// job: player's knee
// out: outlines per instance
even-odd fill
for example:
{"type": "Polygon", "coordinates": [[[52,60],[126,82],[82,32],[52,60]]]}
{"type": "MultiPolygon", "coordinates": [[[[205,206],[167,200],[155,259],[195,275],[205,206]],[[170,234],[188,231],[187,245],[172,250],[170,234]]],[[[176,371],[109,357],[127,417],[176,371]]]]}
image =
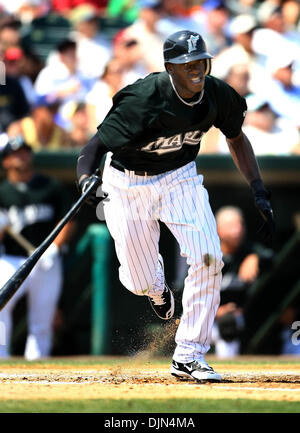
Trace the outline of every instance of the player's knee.
{"type": "Polygon", "coordinates": [[[215,276],[222,273],[221,272],[221,271],[224,265],[224,263],[222,259],[222,254],[220,253],[215,254],[207,252],[202,254],[200,257],[197,257],[196,262],[194,266],[199,269],[205,269],[207,270],[209,275],[211,275],[215,276]]]}
{"type": "Polygon", "coordinates": [[[224,265],[221,254],[217,254],[205,253],[202,258],[203,262],[203,266],[208,269],[209,275],[216,275],[220,274],[222,269],[224,265]]]}
{"type": "Polygon", "coordinates": [[[150,286],[139,285],[135,284],[136,285],[130,285],[126,287],[127,289],[136,295],[141,296],[148,296],[150,291],[151,291],[152,285],[150,286]]]}

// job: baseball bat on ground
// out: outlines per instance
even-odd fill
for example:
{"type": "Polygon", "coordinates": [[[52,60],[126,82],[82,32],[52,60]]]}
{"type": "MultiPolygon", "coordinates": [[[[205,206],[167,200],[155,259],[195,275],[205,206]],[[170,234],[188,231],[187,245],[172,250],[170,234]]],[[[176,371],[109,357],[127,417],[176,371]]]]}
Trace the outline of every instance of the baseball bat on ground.
{"type": "MultiPolygon", "coordinates": [[[[65,216],[42,243],[35,250],[26,260],[23,264],[6,283],[0,290],[0,311],[2,310],[18,289],[27,277],[40,258],[67,223],[78,211],[93,190],[97,189],[101,182],[101,177],[95,174],[92,177],[92,181],[85,192],[81,196],[74,204],[65,216]]],[[[105,197],[99,197],[99,202],[106,198],[105,197]]]]}

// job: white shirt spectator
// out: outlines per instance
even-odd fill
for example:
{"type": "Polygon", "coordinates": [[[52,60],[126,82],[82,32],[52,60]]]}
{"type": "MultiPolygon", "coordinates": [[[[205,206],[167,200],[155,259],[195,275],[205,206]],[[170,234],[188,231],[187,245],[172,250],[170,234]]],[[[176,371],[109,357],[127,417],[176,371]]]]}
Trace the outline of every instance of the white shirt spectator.
{"type": "MultiPolygon", "coordinates": [[[[248,111],[244,122],[243,131],[249,139],[256,155],[288,155],[292,153],[294,148],[299,144],[300,138],[299,132],[294,123],[282,117],[278,117],[270,107],[266,98],[263,99],[256,95],[252,95],[247,98],[248,111]]],[[[219,141],[219,150],[223,153],[228,153],[229,151],[224,136],[220,134],[219,141]]]]}
{"type": "Polygon", "coordinates": [[[258,57],[252,55],[243,48],[243,46],[235,42],[232,46],[224,50],[217,56],[212,60],[212,74],[218,78],[225,80],[232,67],[237,64],[242,65],[246,65],[249,72],[249,80],[248,87],[251,92],[255,92],[259,86],[263,87],[267,75],[263,64],[258,57]]]}
{"type": "Polygon", "coordinates": [[[271,131],[264,131],[252,125],[244,125],[243,130],[249,139],[256,155],[289,155],[292,153],[292,149],[299,143],[300,137],[298,132],[294,125],[285,119],[278,118],[274,126],[271,131]]]}
{"type": "Polygon", "coordinates": [[[98,79],[102,74],[105,66],[111,57],[111,48],[109,43],[103,38],[99,36],[93,39],[87,38],[82,35],[78,34],[74,34],[73,38],[77,45],[78,70],[86,77],[90,78],[94,78],[98,79]]]}
{"type": "Polygon", "coordinates": [[[166,39],[170,35],[174,33],[183,29],[187,29],[191,31],[199,32],[199,21],[190,16],[176,15],[169,15],[162,18],[158,21],[157,26],[157,31],[161,34],[163,39],[166,39]]]}
{"type": "Polygon", "coordinates": [[[84,3],[77,6],[69,11],[68,17],[73,27],[73,30],[70,34],[71,39],[75,41],[77,48],[76,52],[78,60],[78,70],[85,76],[91,78],[98,78],[102,75],[104,68],[111,56],[111,46],[109,41],[101,33],[98,17],[98,11],[94,6],[88,3],[84,3]]]}
{"type": "Polygon", "coordinates": [[[57,102],[59,105],[59,110],[58,121],[59,125],[65,129],[69,129],[69,121],[67,113],[68,111],[67,107],[69,103],[80,102],[84,101],[87,94],[90,90],[94,81],[85,77],[78,71],[71,73],[69,69],[60,61],[58,57],[53,56],[51,60],[47,66],[41,70],[35,82],[35,89],[38,99],[44,98],[48,104],[57,102]]]}
{"type": "Polygon", "coordinates": [[[212,60],[212,75],[224,80],[225,80],[232,67],[237,64],[246,65],[249,73],[249,81],[248,86],[250,91],[254,93],[257,92],[257,88],[264,85],[264,82],[267,78],[265,67],[265,55],[261,55],[261,52],[252,52],[253,39],[255,38],[257,22],[253,16],[244,14],[236,17],[232,19],[228,27],[228,30],[234,43],[229,47],[224,49],[212,60]]]}
{"type": "Polygon", "coordinates": [[[112,97],[110,87],[104,80],[100,80],[95,83],[93,87],[86,97],[86,103],[95,106],[95,113],[98,124],[102,122],[110,109],[112,105],[112,97]]]}
{"type": "Polygon", "coordinates": [[[163,44],[164,40],[158,33],[150,32],[147,28],[145,24],[141,20],[137,20],[134,24],[128,27],[125,31],[126,37],[129,38],[136,39],[139,44],[141,48],[142,54],[142,60],[145,66],[148,70],[148,72],[155,72],[164,70],[164,64],[163,55],[160,56],[156,53],[161,53],[163,48],[163,44]]]}
{"type": "Polygon", "coordinates": [[[53,58],[49,65],[48,65],[40,71],[35,82],[35,89],[38,96],[47,96],[49,101],[59,98],[64,102],[71,100],[77,100],[75,101],[83,100],[90,86],[91,81],[87,79],[78,71],[74,73],[70,73],[67,67],[57,58],[53,58]],[[57,96],[62,92],[66,94],[62,97],[57,96]]]}
{"type": "Polygon", "coordinates": [[[36,92],[32,83],[32,82],[28,76],[24,75],[23,75],[19,77],[19,80],[25,94],[26,98],[30,105],[30,106],[34,106],[37,100],[37,97],[36,92]]]}
{"type": "Polygon", "coordinates": [[[284,87],[279,81],[275,80],[270,80],[265,89],[265,95],[270,105],[275,112],[279,115],[289,120],[293,123],[300,128],[300,113],[299,109],[300,105],[300,87],[294,87],[289,90],[284,88],[284,87]]]}

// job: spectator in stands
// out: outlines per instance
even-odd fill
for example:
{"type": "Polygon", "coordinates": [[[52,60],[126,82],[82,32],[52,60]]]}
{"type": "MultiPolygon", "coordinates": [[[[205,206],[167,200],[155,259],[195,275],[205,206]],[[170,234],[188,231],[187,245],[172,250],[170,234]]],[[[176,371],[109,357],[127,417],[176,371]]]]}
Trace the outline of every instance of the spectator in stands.
{"type": "Polygon", "coordinates": [[[142,56],[141,59],[149,73],[151,72],[155,72],[164,70],[163,56],[157,56],[157,53],[162,51],[162,47],[164,41],[157,29],[157,23],[162,15],[161,0],[140,0],[136,3],[139,5],[139,15],[136,21],[125,29],[125,34],[127,38],[135,39],[139,44],[142,56]]]}
{"type": "Polygon", "coordinates": [[[82,102],[74,104],[73,111],[69,113],[70,117],[71,128],[67,138],[65,139],[64,146],[65,148],[69,147],[70,148],[80,148],[84,146],[88,141],[90,139],[91,135],[89,131],[89,120],[87,108],[85,103],[82,102]]]}
{"type": "Polygon", "coordinates": [[[3,17],[1,21],[0,22],[0,49],[4,51],[10,47],[20,46],[20,41],[21,37],[20,30],[20,22],[17,20],[10,17],[3,17]]]}
{"type": "Polygon", "coordinates": [[[261,26],[265,28],[276,32],[280,34],[289,41],[297,45],[299,50],[300,42],[300,36],[297,30],[290,26],[285,20],[286,15],[283,14],[283,5],[277,3],[272,0],[266,0],[259,5],[257,12],[257,16],[261,26]]]}
{"type": "Polygon", "coordinates": [[[297,62],[295,58],[296,52],[288,47],[279,56],[277,55],[271,56],[267,59],[266,68],[270,75],[269,79],[265,81],[264,86],[262,86],[258,89],[258,93],[266,98],[274,112],[284,118],[289,120],[300,129],[300,118],[299,114],[300,96],[300,82],[296,86],[293,81],[293,75],[297,62]]]}
{"type": "Polygon", "coordinates": [[[229,19],[229,14],[228,9],[224,0],[205,0],[202,5],[202,12],[195,14],[194,17],[198,22],[198,31],[202,36],[206,42],[210,49],[211,54],[216,55],[228,46],[229,46],[231,42],[229,36],[228,38],[226,29],[229,19]]]}
{"type": "Polygon", "coordinates": [[[50,4],[49,0],[20,0],[16,2],[6,2],[11,4],[15,9],[13,13],[19,18],[22,24],[26,25],[30,23],[35,19],[45,15],[50,12],[50,4]]]}
{"type": "Polygon", "coordinates": [[[44,63],[34,51],[35,50],[27,47],[26,48],[22,48],[24,56],[23,55],[22,64],[22,70],[23,74],[29,78],[31,81],[33,85],[39,73],[44,66],[45,66],[44,63]]]}
{"type": "Polygon", "coordinates": [[[70,103],[82,101],[90,89],[92,84],[92,80],[85,77],[78,71],[78,66],[76,52],[76,42],[66,39],[61,41],[57,47],[58,56],[52,58],[48,65],[43,68],[36,79],[35,86],[36,93],[40,98],[44,98],[48,104],[59,103],[59,109],[55,120],[66,130],[70,127],[68,116],[65,112],[68,111],[68,104],[70,103]]]}
{"type": "Polygon", "coordinates": [[[127,36],[125,30],[120,30],[116,35],[113,41],[113,57],[118,60],[121,66],[124,71],[123,84],[124,86],[132,83],[138,79],[144,77],[149,73],[142,59],[142,53],[141,48],[137,40],[127,36]]]}
{"type": "Polygon", "coordinates": [[[266,76],[264,65],[259,56],[253,51],[252,43],[258,24],[255,18],[250,15],[240,15],[231,20],[228,30],[233,42],[231,46],[223,50],[213,59],[212,66],[212,75],[224,80],[228,75],[233,66],[237,64],[244,64],[248,68],[249,74],[249,81],[248,86],[250,91],[255,92],[258,85],[263,87],[266,76]]]}
{"type": "MultiPolygon", "coordinates": [[[[22,67],[21,67],[23,75],[31,79],[32,83],[34,82],[39,72],[44,65],[35,52],[34,47],[30,46],[25,47],[23,43],[24,41],[23,34],[21,38],[21,29],[23,33],[23,28],[22,23],[18,20],[9,16],[4,16],[1,18],[0,16],[0,51],[4,55],[7,50],[13,49],[17,48],[22,50],[22,67]]],[[[17,53],[15,51],[14,55],[17,53]]]]}
{"type": "Polygon", "coordinates": [[[241,96],[246,97],[250,94],[249,86],[249,82],[250,76],[249,69],[247,64],[243,64],[235,63],[237,64],[232,65],[226,77],[225,76],[225,81],[238,92],[241,96]]]}
{"type": "Polygon", "coordinates": [[[116,92],[123,86],[124,70],[122,63],[117,59],[112,59],[107,64],[101,78],[96,82],[91,90],[87,95],[86,100],[87,105],[88,121],[89,130],[91,134],[95,131],[98,125],[102,122],[112,105],[112,99],[116,92]]]}
{"type": "MultiPolygon", "coordinates": [[[[0,133],[6,132],[9,125],[13,122],[20,122],[22,119],[30,114],[30,106],[27,100],[21,85],[18,80],[18,79],[7,74],[5,70],[1,69],[0,99],[0,133]]],[[[1,61],[1,54],[0,59],[1,61]]]]}
{"type": "MultiPolygon", "coordinates": [[[[248,66],[246,62],[244,63],[233,63],[229,70],[227,70],[227,75],[223,77],[224,82],[225,81],[237,91],[241,96],[246,97],[251,93],[249,89],[249,82],[250,76],[248,66]]],[[[226,142],[224,137],[222,133],[217,128],[213,127],[203,136],[201,143],[201,153],[211,153],[228,152],[228,147],[226,151],[226,142]]]]}
{"type": "Polygon", "coordinates": [[[174,33],[183,29],[188,29],[191,31],[201,32],[199,30],[199,22],[194,18],[192,14],[189,14],[189,8],[188,8],[185,0],[161,0],[163,10],[163,14],[162,18],[158,21],[157,26],[157,31],[161,34],[163,39],[166,39],[170,34],[174,33]]]}
{"type": "Polygon", "coordinates": [[[231,357],[239,354],[241,350],[241,337],[244,325],[243,308],[249,295],[249,287],[257,278],[262,270],[271,263],[273,252],[258,244],[254,244],[247,239],[247,235],[244,216],[241,209],[231,206],[226,206],[219,209],[216,213],[216,222],[221,244],[221,248],[223,255],[224,267],[222,271],[223,276],[221,290],[221,297],[220,306],[216,315],[216,320],[213,332],[212,342],[215,346],[215,352],[218,357],[231,357]]]}
{"type": "Polygon", "coordinates": [[[295,65],[293,73],[293,82],[295,86],[300,85],[300,35],[298,30],[290,26],[290,24],[285,21],[285,16],[283,13],[283,6],[279,6],[270,0],[267,0],[259,6],[257,14],[258,20],[262,28],[257,31],[253,39],[252,44],[253,50],[258,54],[265,56],[266,60],[278,57],[278,53],[282,53],[290,51],[294,53],[294,57],[295,65]],[[276,45],[276,50],[273,49],[276,45]]]}
{"type": "Polygon", "coordinates": [[[36,94],[32,82],[28,76],[24,74],[24,66],[25,58],[23,50],[17,46],[15,47],[10,47],[5,51],[4,60],[5,65],[7,74],[13,77],[17,78],[22,87],[28,102],[29,102],[30,106],[34,105],[36,101],[36,94]]]}
{"type": "Polygon", "coordinates": [[[255,92],[262,97],[266,97],[272,108],[280,116],[285,117],[293,122],[299,127],[300,120],[297,111],[299,106],[300,84],[300,45],[287,39],[283,34],[269,28],[261,28],[256,31],[253,37],[252,44],[253,50],[263,59],[266,73],[265,79],[257,82],[255,92]]]}
{"type": "Polygon", "coordinates": [[[78,69],[80,73],[86,77],[97,79],[103,72],[105,65],[111,56],[111,46],[106,37],[101,34],[98,12],[93,6],[86,4],[77,7],[70,12],[68,16],[74,30],[71,34],[72,39],[76,42],[77,47],[76,52],[78,60],[78,69]]]}
{"type": "Polygon", "coordinates": [[[251,141],[252,139],[254,151],[256,155],[288,155],[294,152],[294,150],[300,145],[300,133],[294,124],[288,120],[277,115],[272,109],[266,99],[262,99],[256,95],[251,95],[247,98],[248,110],[243,129],[251,141]]]}
{"type": "Polygon", "coordinates": [[[249,15],[256,16],[257,6],[257,0],[226,0],[226,4],[231,16],[235,17],[236,16],[245,14],[249,15]]]}
{"type": "Polygon", "coordinates": [[[13,122],[9,127],[7,131],[8,135],[12,138],[21,134],[34,151],[37,151],[42,149],[57,150],[65,147],[68,137],[67,132],[54,121],[59,107],[57,103],[48,103],[44,98],[40,98],[32,110],[32,115],[24,118],[19,122],[13,122]]]}
{"type": "Polygon", "coordinates": [[[300,4],[298,0],[286,0],[282,3],[281,8],[281,10],[284,23],[287,30],[292,32],[299,31],[299,29],[297,29],[297,24],[299,27],[300,17],[300,4]]]}
{"type": "MultiPolygon", "coordinates": [[[[253,148],[256,155],[290,155],[299,151],[300,145],[300,135],[299,131],[293,122],[283,117],[277,115],[272,109],[266,97],[262,97],[251,93],[246,99],[248,108],[244,123],[243,130],[253,144],[253,148]]],[[[207,154],[208,150],[223,153],[228,153],[225,140],[223,135],[213,131],[209,131],[204,139],[203,145],[207,154]]]]}

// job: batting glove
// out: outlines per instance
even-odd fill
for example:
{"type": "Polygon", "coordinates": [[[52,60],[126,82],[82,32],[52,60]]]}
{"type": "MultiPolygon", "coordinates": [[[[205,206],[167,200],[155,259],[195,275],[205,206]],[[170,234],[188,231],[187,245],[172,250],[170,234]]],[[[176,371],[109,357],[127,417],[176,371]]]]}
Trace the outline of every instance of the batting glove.
{"type": "Polygon", "coordinates": [[[260,213],[264,220],[263,225],[259,229],[257,233],[264,241],[272,241],[275,233],[275,224],[274,220],[273,211],[270,202],[271,193],[265,188],[261,179],[251,181],[251,187],[254,197],[255,204],[260,213]]]}
{"type": "MultiPolygon", "coordinates": [[[[96,208],[99,202],[107,197],[107,194],[102,192],[101,187],[99,187],[95,190],[95,189],[90,193],[85,202],[89,205],[96,208]],[[99,194],[99,188],[100,188],[101,192],[100,196],[99,194]]],[[[91,184],[93,180],[93,179],[92,175],[88,177],[84,178],[78,185],[79,193],[84,194],[91,184]]],[[[99,169],[97,169],[95,173],[97,176],[101,177],[101,174],[99,169]]]]}

